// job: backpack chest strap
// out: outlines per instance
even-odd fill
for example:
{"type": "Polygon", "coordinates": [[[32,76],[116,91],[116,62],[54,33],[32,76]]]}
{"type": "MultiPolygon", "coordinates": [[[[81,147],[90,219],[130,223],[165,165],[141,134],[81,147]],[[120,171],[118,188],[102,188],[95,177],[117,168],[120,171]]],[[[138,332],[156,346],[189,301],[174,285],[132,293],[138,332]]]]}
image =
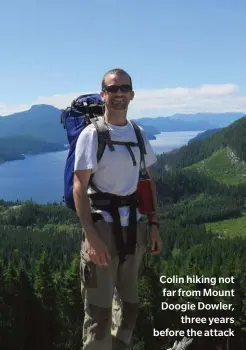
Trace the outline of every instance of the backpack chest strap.
{"type": "Polygon", "coordinates": [[[137,139],[137,143],[135,142],[129,142],[115,141],[111,140],[110,133],[108,128],[104,120],[104,118],[102,118],[98,120],[91,120],[94,125],[97,131],[98,137],[98,150],[97,157],[98,161],[100,160],[104,152],[106,144],[109,148],[111,152],[115,151],[114,145],[121,145],[126,147],[131,157],[133,162],[133,166],[136,166],[137,164],[134,154],[131,148],[132,147],[139,147],[140,151],[141,161],[142,164],[144,161],[144,155],[147,154],[145,147],[144,141],[139,127],[138,126],[134,121],[130,121],[134,129],[137,139]]]}
{"type": "Polygon", "coordinates": [[[138,143],[130,142],[111,141],[112,146],[113,144],[117,145],[121,145],[126,147],[131,157],[133,162],[133,166],[136,166],[137,164],[134,154],[131,148],[132,147],[139,147],[139,144],[138,143]]]}

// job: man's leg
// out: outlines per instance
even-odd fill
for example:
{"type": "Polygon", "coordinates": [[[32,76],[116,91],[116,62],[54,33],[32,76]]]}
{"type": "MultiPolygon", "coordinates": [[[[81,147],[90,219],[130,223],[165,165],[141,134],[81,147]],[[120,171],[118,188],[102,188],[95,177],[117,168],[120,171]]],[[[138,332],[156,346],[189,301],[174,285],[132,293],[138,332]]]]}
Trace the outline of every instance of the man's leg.
{"type": "Polygon", "coordinates": [[[123,263],[118,267],[117,284],[117,292],[114,296],[113,307],[113,322],[112,326],[113,344],[113,350],[121,350],[130,349],[130,344],[132,339],[132,335],[134,330],[138,313],[139,300],[138,295],[138,280],[139,268],[142,262],[142,259],[146,250],[148,239],[147,227],[142,221],[138,221],[137,244],[135,255],[128,255],[123,263]]]}
{"type": "Polygon", "coordinates": [[[112,312],[112,306],[113,294],[116,281],[118,258],[115,252],[111,230],[111,225],[102,220],[96,223],[96,224],[99,235],[105,242],[108,248],[112,258],[108,265],[109,266],[99,266],[89,261],[86,253],[83,248],[83,243],[82,241],[81,258],[81,288],[84,305],[84,309],[85,315],[83,329],[83,350],[111,350],[112,348],[111,330],[112,312]]]}

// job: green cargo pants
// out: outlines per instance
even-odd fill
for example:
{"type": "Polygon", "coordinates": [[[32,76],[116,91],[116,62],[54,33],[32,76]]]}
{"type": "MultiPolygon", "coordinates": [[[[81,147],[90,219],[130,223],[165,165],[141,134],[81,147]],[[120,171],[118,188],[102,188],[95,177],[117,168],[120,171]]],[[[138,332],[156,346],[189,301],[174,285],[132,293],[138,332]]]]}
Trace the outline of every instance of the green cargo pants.
{"type": "MultiPolygon", "coordinates": [[[[119,264],[119,260],[112,231],[112,224],[108,223],[102,219],[95,224],[100,236],[107,245],[111,258],[108,266],[99,266],[88,260],[87,254],[84,250],[82,240],[80,269],[81,277],[81,289],[84,305],[84,309],[85,315],[83,327],[83,350],[125,350],[130,348],[133,333],[138,313],[138,288],[137,290],[139,268],[148,243],[148,232],[146,224],[140,219],[137,226],[137,245],[135,255],[128,255],[123,263],[119,264]]],[[[124,239],[127,229],[123,228],[124,239]]]]}

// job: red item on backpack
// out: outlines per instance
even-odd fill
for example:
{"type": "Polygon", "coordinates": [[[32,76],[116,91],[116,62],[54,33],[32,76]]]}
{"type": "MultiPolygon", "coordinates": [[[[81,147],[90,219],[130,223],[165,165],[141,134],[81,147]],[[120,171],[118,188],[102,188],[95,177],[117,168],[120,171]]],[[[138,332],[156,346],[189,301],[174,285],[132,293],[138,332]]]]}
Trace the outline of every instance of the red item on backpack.
{"type": "Polygon", "coordinates": [[[138,205],[138,209],[140,213],[141,214],[146,215],[154,212],[154,202],[151,181],[148,177],[140,177],[138,183],[137,189],[138,205]]]}

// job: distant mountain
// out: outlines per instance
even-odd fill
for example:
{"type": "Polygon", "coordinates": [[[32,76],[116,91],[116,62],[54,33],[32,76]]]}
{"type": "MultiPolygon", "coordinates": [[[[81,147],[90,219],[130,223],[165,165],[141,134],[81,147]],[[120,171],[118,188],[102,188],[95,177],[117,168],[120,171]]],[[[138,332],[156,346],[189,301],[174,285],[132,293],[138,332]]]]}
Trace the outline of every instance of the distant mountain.
{"type": "Polygon", "coordinates": [[[191,122],[195,120],[198,121],[203,121],[205,120],[213,124],[217,127],[224,127],[228,126],[237,120],[245,115],[245,112],[229,112],[225,113],[206,113],[186,114],[175,114],[170,117],[172,119],[186,121],[191,121],[191,122]]]}
{"type": "Polygon", "coordinates": [[[198,133],[198,135],[193,138],[192,139],[188,141],[188,145],[189,144],[195,141],[202,139],[204,139],[213,134],[219,131],[220,129],[221,131],[221,128],[217,128],[215,129],[211,129],[204,132],[198,133]]]}
{"type": "MultiPolygon", "coordinates": [[[[15,135],[23,135],[23,134],[32,136],[36,138],[47,142],[51,142],[63,144],[67,144],[67,140],[66,133],[63,127],[60,123],[61,110],[49,105],[33,105],[30,110],[13,114],[5,117],[0,117],[0,137],[7,137],[15,135]]],[[[147,137],[152,140],[156,138],[154,135],[161,132],[154,126],[150,124],[151,125],[141,125],[146,132],[147,137]]]]}
{"type": "Polygon", "coordinates": [[[25,155],[45,153],[48,152],[53,152],[65,150],[66,148],[65,146],[58,143],[52,143],[37,139],[29,135],[16,135],[7,137],[0,138],[0,163],[13,160],[25,159],[25,155]]]}
{"type": "Polygon", "coordinates": [[[63,145],[67,143],[66,134],[60,122],[60,117],[61,111],[53,106],[45,105],[34,105],[30,110],[13,114],[11,115],[0,118],[0,137],[4,137],[16,135],[29,135],[44,141],[49,142],[59,143],[63,145]]]}
{"type": "MultiPolygon", "coordinates": [[[[63,148],[67,141],[66,132],[60,122],[61,110],[58,109],[52,106],[43,104],[44,105],[35,105],[30,108],[30,110],[13,114],[5,117],[0,117],[0,137],[9,137],[19,135],[28,135],[38,140],[46,142],[50,144],[50,149],[47,148],[47,151],[53,149],[53,143],[59,148],[63,148]]],[[[192,115],[179,114],[169,117],[145,118],[135,119],[136,123],[143,127],[149,140],[153,140],[157,138],[154,136],[164,132],[189,131],[206,131],[219,128],[218,124],[225,124],[231,122],[236,118],[239,119],[242,115],[239,113],[225,113],[221,114],[207,113],[200,113],[192,115]]]]}
{"type": "Polygon", "coordinates": [[[162,132],[188,131],[196,131],[209,130],[228,126],[237,120],[243,117],[244,113],[237,112],[233,113],[207,113],[185,114],[177,114],[167,117],[154,117],[140,118],[135,120],[144,125],[149,125],[153,126],[157,128],[162,132]]]}
{"type": "Polygon", "coordinates": [[[162,117],[150,118],[146,117],[146,118],[135,119],[136,122],[141,124],[144,127],[151,126],[156,128],[161,132],[167,132],[188,131],[200,131],[205,130],[212,129],[216,128],[216,125],[211,123],[211,122],[205,120],[197,121],[198,120],[190,121],[186,121],[177,119],[173,119],[169,117],[162,117]]]}

